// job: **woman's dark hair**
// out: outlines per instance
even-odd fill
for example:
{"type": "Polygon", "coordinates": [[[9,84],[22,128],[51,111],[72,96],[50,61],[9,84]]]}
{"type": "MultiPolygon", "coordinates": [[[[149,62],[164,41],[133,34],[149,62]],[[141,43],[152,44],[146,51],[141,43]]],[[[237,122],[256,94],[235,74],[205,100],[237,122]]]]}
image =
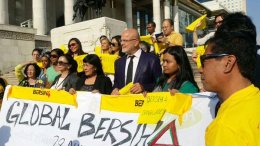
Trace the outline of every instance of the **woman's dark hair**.
{"type": "MultiPolygon", "coordinates": [[[[176,74],[176,78],[172,84],[170,84],[170,89],[176,89],[178,90],[185,81],[190,81],[193,85],[197,87],[198,91],[199,89],[197,83],[195,82],[191,66],[189,62],[189,60],[185,51],[182,46],[174,46],[166,49],[163,53],[164,54],[168,53],[168,54],[172,55],[175,59],[177,64],[179,65],[179,69],[176,74]]],[[[164,85],[168,78],[168,76],[167,74],[163,74],[160,78],[158,84],[159,85],[162,87],[164,85]]]]}
{"type": "Polygon", "coordinates": [[[35,76],[36,78],[40,75],[41,69],[36,63],[31,63],[27,64],[25,68],[23,74],[24,72],[24,76],[25,74],[27,79],[28,76],[27,73],[29,66],[33,65],[32,66],[34,67],[35,71],[35,76]]]}
{"type": "Polygon", "coordinates": [[[72,65],[71,66],[69,69],[69,73],[73,73],[77,72],[77,69],[78,65],[76,61],[74,60],[72,56],[68,54],[65,54],[59,57],[65,57],[68,62],[68,65],[72,65]]]}
{"type": "Polygon", "coordinates": [[[58,57],[59,57],[63,55],[64,55],[64,53],[61,49],[57,48],[53,49],[52,49],[50,53],[51,55],[52,52],[56,52],[54,53],[58,55],[58,57]]]}
{"type": "Polygon", "coordinates": [[[44,57],[48,58],[49,62],[50,60],[50,52],[46,52],[42,54],[41,57],[41,58],[44,57]]]}
{"type": "Polygon", "coordinates": [[[77,51],[78,55],[80,55],[87,54],[83,51],[82,46],[82,45],[79,39],[77,38],[71,38],[68,43],[68,53],[67,54],[71,55],[72,57],[73,53],[70,49],[70,43],[71,41],[75,41],[78,45],[78,50],[77,51]]]}
{"type": "Polygon", "coordinates": [[[117,42],[120,49],[120,51],[122,46],[121,45],[121,36],[119,35],[115,35],[117,36],[113,36],[111,39],[111,43],[114,38],[117,42]]]}
{"type": "Polygon", "coordinates": [[[42,49],[36,48],[34,50],[33,48],[32,55],[33,53],[33,52],[37,51],[39,54],[40,56],[42,52],[42,49]]]}
{"type": "Polygon", "coordinates": [[[88,55],[83,59],[83,63],[88,63],[94,66],[95,68],[96,66],[96,72],[98,76],[100,75],[104,75],[104,70],[103,72],[101,60],[96,54],[90,54],[88,55]]]}
{"type": "MultiPolygon", "coordinates": [[[[113,36],[111,40],[111,43],[114,38],[116,41],[117,41],[119,49],[119,56],[121,56],[121,57],[125,55],[126,54],[122,52],[121,38],[121,35],[115,35],[117,36],[113,36]]],[[[112,53],[114,53],[113,51],[112,53]]]]}
{"type": "Polygon", "coordinates": [[[3,78],[0,77],[0,86],[2,86],[3,90],[2,94],[1,92],[0,95],[0,99],[3,99],[4,92],[7,85],[8,85],[7,81],[3,78]]]}

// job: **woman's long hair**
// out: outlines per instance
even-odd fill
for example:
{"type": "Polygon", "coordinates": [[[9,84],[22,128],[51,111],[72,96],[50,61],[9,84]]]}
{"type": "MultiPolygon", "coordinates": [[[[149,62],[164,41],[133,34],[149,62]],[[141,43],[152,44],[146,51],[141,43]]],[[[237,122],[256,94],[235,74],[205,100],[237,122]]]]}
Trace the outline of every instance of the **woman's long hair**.
{"type": "Polygon", "coordinates": [[[64,56],[68,62],[69,66],[70,64],[71,66],[69,69],[69,73],[73,73],[77,72],[77,69],[78,65],[76,61],[75,61],[71,55],[67,54],[61,56],[60,57],[64,56]]]}
{"type": "Polygon", "coordinates": [[[91,54],[87,55],[83,60],[83,63],[88,63],[94,66],[95,68],[96,66],[96,72],[97,76],[104,75],[105,75],[103,70],[102,68],[102,64],[100,58],[95,54],[91,54]]]}
{"type": "MultiPolygon", "coordinates": [[[[182,46],[174,46],[166,49],[163,53],[164,54],[168,53],[168,54],[172,55],[175,59],[177,64],[179,65],[179,69],[176,73],[176,77],[174,81],[171,81],[170,85],[170,89],[176,89],[178,90],[185,81],[189,81],[195,86],[199,89],[197,83],[195,82],[191,66],[189,62],[189,60],[185,51],[182,46]]],[[[163,74],[159,79],[158,85],[162,87],[166,82],[169,77],[168,75],[163,73],[163,74]]]]}
{"type": "Polygon", "coordinates": [[[72,56],[73,54],[73,53],[70,48],[70,46],[69,46],[71,41],[75,41],[78,45],[78,50],[77,51],[78,55],[81,55],[86,54],[83,50],[82,45],[79,39],[77,38],[71,38],[68,43],[68,53],[66,53],[72,56]]]}

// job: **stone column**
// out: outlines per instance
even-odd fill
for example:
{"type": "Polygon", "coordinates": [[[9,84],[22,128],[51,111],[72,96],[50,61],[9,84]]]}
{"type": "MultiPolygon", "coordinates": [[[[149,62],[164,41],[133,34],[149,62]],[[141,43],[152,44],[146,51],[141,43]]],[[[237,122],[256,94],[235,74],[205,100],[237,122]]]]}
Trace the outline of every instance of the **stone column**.
{"type": "Polygon", "coordinates": [[[8,0],[0,0],[0,24],[9,24],[9,20],[8,5],[8,0]]]}
{"type": "Polygon", "coordinates": [[[153,0],[153,18],[154,16],[153,20],[156,24],[156,28],[155,32],[161,32],[161,20],[160,5],[160,0],[153,0]]]}
{"type": "Polygon", "coordinates": [[[33,26],[36,30],[37,28],[37,35],[45,35],[47,32],[47,26],[46,9],[46,0],[33,0],[32,4],[33,6],[33,26]]]}
{"type": "Polygon", "coordinates": [[[164,5],[164,13],[165,19],[170,19],[170,1],[169,0],[165,0],[164,5]]]}
{"type": "Polygon", "coordinates": [[[179,16],[178,11],[178,7],[177,3],[178,5],[178,0],[175,0],[173,8],[173,16],[174,20],[173,18],[174,24],[174,30],[175,32],[179,32],[179,16]]]}
{"type": "Polygon", "coordinates": [[[72,20],[73,18],[74,13],[73,9],[74,3],[75,5],[75,0],[64,0],[64,11],[65,25],[67,25],[75,23],[76,22],[72,20]]]}
{"type": "Polygon", "coordinates": [[[132,0],[125,0],[125,15],[127,26],[128,28],[132,28],[133,26],[133,21],[132,6],[132,0]]]}

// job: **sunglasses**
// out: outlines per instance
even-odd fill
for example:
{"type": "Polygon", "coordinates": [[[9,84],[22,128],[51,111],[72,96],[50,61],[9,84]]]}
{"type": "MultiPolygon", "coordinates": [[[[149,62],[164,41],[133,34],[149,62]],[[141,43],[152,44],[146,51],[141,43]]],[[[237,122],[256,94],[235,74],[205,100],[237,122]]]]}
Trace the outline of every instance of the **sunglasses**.
{"type": "Polygon", "coordinates": [[[68,63],[60,61],[58,61],[58,65],[59,65],[63,66],[68,64],[68,63]]]}
{"type": "Polygon", "coordinates": [[[76,46],[76,43],[73,43],[69,44],[69,47],[73,47],[76,46]]]}
{"type": "Polygon", "coordinates": [[[111,43],[111,46],[115,47],[117,45],[115,43],[111,43]]]}
{"type": "Polygon", "coordinates": [[[51,58],[58,58],[58,55],[50,55],[51,58]]]}
{"type": "Polygon", "coordinates": [[[214,58],[218,58],[230,55],[231,54],[204,54],[206,55],[202,55],[200,56],[201,66],[204,67],[204,64],[205,60],[211,59],[214,58]]]}

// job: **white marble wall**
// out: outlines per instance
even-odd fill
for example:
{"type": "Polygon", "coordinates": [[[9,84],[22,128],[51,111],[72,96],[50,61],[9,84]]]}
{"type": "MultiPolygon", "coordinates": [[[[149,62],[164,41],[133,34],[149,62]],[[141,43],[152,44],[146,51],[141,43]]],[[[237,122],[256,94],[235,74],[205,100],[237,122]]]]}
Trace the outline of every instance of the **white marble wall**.
{"type": "Polygon", "coordinates": [[[35,35],[36,31],[35,29],[23,28],[15,26],[5,25],[0,25],[0,55],[1,53],[0,62],[0,69],[1,73],[5,73],[9,71],[14,70],[14,67],[18,64],[32,59],[31,53],[32,51],[35,47],[35,35]]]}
{"type": "Polygon", "coordinates": [[[122,31],[127,28],[127,26],[125,22],[110,18],[104,17],[100,17],[102,18],[99,18],[82,22],[64,26],[62,27],[55,28],[51,30],[51,36],[52,48],[57,48],[61,46],[63,44],[67,46],[69,40],[74,37],[78,38],[81,41],[84,51],[89,53],[94,51],[94,47],[99,44],[99,38],[101,35],[105,35],[109,37],[110,38],[113,36],[117,35],[121,35],[122,31]]]}

